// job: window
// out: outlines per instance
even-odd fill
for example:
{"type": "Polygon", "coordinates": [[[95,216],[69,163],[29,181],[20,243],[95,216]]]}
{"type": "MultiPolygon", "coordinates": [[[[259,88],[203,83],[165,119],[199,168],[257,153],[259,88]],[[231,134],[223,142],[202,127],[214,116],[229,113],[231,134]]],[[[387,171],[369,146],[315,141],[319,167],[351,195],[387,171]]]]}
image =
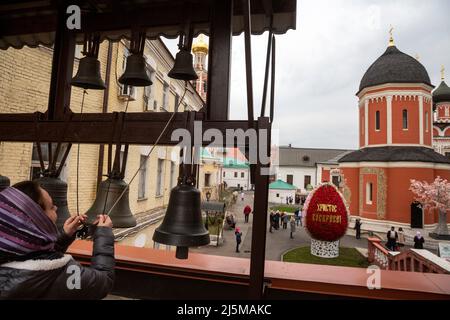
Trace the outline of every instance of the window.
{"type": "Polygon", "coordinates": [[[146,181],[147,179],[147,161],[148,157],[144,155],[141,155],[140,158],[139,178],[138,191],[138,199],[145,199],[147,191],[146,189],[147,185],[146,181]]]}
{"type": "Polygon", "coordinates": [[[333,175],[332,178],[332,183],[337,187],[339,187],[339,183],[340,177],[335,175],[333,175]]]}
{"type": "Polygon", "coordinates": [[[277,192],[276,197],[279,198],[280,196],[279,192],[278,194],[277,192]]]}
{"type": "Polygon", "coordinates": [[[450,107],[448,106],[446,106],[445,109],[445,117],[449,117],[450,115],[450,107]]]}
{"type": "Polygon", "coordinates": [[[404,130],[407,130],[408,128],[408,112],[405,108],[402,112],[402,126],[404,130]]]}
{"type": "Polygon", "coordinates": [[[237,178],[238,176],[238,172],[234,172],[234,177],[237,178]]]}
{"type": "Polygon", "coordinates": [[[211,174],[207,173],[205,175],[205,182],[204,186],[207,187],[211,186],[210,185],[210,182],[211,174]]]}
{"type": "Polygon", "coordinates": [[[378,132],[380,129],[380,111],[376,111],[375,118],[375,128],[378,132]]]}
{"type": "Polygon", "coordinates": [[[361,123],[360,128],[361,126],[361,134],[364,135],[364,115],[362,115],[361,119],[361,123]]]}
{"type": "Polygon", "coordinates": [[[169,91],[169,86],[166,82],[164,85],[163,92],[163,97],[162,108],[168,110],[169,91]]]}
{"type": "Polygon", "coordinates": [[[307,186],[311,184],[311,176],[307,175],[305,175],[304,178],[304,187],[306,190],[307,186]]]}
{"type": "Polygon", "coordinates": [[[425,126],[425,131],[428,132],[429,130],[429,117],[428,110],[425,114],[425,123],[426,121],[425,126]]]}
{"type": "Polygon", "coordinates": [[[205,92],[206,94],[207,90],[207,81],[204,81],[203,84],[203,92],[205,92]]]}
{"type": "Polygon", "coordinates": [[[372,183],[368,182],[366,185],[366,204],[372,204],[372,197],[373,187],[372,183]]]}
{"type": "MultiPolygon", "coordinates": [[[[154,98],[154,90],[152,90],[154,83],[153,85],[145,86],[144,89],[144,94],[143,98],[144,102],[144,110],[153,110],[155,109],[154,98]]],[[[152,70],[148,68],[147,71],[152,82],[155,83],[155,72],[152,70]]]]}
{"type": "Polygon", "coordinates": [[[157,169],[157,173],[156,192],[156,196],[162,196],[163,194],[163,168],[164,160],[162,159],[158,159],[157,169]]]}
{"type": "Polygon", "coordinates": [[[244,172],[241,172],[241,178],[244,178],[245,175],[244,172]]]}
{"type": "Polygon", "coordinates": [[[175,97],[175,104],[174,105],[176,109],[179,103],[179,100],[180,98],[178,94],[176,94],[175,97]]]}
{"type": "MultiPolygon", "coordinates": [[[[39,157],[36,143],[33,143],[32,156],[31,166],[30,171],[30,181],[41,177],[41,170],[39,157]]],[[[45,168],[47,169],[49,165],[49,143],[40,143],[41,148],[42,156],[45,168]]],[[[57,170],[63,157],[65,152],[66,152],[67,144],[62,144],[56,163],[55,167],[57,170]]],[[[59,178],[67,183],[67,177],[68,173],[67,166],[67,161],[61,171],[59,178]]],[[[56,143],[51,144],[52,155],[54,155],[56,151],[57,145],[56,143]]]]}
{"type": "Polygon", "coordinates": [[[293,175],[287,175],[286,180],[287,183],[292,185],[293,183],[293,175]]]}

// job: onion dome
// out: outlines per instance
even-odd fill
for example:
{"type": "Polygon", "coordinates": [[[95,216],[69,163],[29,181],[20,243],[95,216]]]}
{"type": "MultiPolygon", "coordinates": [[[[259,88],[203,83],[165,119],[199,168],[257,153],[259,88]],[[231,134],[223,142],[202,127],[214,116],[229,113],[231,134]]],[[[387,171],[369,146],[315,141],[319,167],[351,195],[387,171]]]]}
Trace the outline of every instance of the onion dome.
{"type": "Polygon", "coordinates": [[[450,102],[450,89],[447,85],[444,80],[444,66],[442,66],[441,73],[441,79],[442,81],[438,88],[433,92],[433,101],[435,104],[441,102],[450,102]]]}
{"type": "Polygon", "coordinates": [[[206,54],[208,54],[208,44],[205,42],[204,37],[203,35],[200,35],[198,39],[192,46],[192,52],[195,53],[200,52],[206,54]]]}
{"type": "Polygon", "coordinates": [[[391,43],[384,53],[371,65],[364,75],[360,83],[359,92],[368,87],[389,83],[423,83],[432,86],[430,80],[429,76],[424,66],[416,59],[402,52],[392,43],[391,43]]]}

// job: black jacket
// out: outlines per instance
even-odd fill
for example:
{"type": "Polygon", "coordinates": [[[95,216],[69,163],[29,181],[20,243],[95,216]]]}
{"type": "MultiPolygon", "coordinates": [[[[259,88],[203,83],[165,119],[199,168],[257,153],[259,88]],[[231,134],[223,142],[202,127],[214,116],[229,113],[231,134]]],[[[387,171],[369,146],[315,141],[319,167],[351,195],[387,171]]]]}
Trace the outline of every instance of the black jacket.
{"type": "Polygon", "coordinates": [[[105,297],[112,289],[114,281],[114,268],[115,264],[114,253],[114,238],[111,228],[103,227],[97,227],[93,237],[94,244],[90,267],[83,267],[70,256],[64,252],[74,239],[64,234],[60,235],[55,247],[56,252],[43,252],[35,254],[29,259],[22,261],[16,261],[0,264],[0,299],[100,299],[105,297]]]}

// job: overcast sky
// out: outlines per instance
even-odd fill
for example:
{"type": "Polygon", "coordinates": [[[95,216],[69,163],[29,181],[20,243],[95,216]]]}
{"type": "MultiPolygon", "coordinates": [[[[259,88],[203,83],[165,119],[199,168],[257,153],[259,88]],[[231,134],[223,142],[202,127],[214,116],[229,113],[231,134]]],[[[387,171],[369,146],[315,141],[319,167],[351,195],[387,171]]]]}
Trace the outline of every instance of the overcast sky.
{"type": "MultiPolygon", "coordinates": [[[[291,143],[295,147],[330,148],[354,149],[358,147],[358,118],[356,93],[361,79],[367,69],[386,49],[389,37],[388,31],[391,23],[394,28],[394,38],[396,46],[402,51],[414,57],[418,54],[420,62],[425,66],[434,85],[440,85],[440,68],[443,63],[446,67],[447,83],[450,83],[450,0],[384,0],[372,1],[350,0],[297,0],[297,28],[277,37],[277,48],[275,118],[274,129],[279,129],[279,144],[284,145],[291,143]]],[[[233,39],[230,119],[246,119],[246,98],[244,40],[242,35],[233,39]]],[[[267,34],[252,37],[252,46],[255,114],[259,115],[264,72],[267,38],[267,34]]],[[[176,40],[168,41],[169,48],[176,54],[176,40]]]]}

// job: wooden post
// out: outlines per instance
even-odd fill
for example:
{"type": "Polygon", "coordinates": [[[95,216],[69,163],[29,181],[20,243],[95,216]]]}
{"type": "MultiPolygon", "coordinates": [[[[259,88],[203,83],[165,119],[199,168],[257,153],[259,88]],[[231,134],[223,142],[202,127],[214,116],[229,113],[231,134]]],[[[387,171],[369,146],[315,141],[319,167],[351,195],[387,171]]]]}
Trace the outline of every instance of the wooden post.
{"type": "Polygon", "coordinates": [[[232,17],[233,9],[232,0],[216,0],[212,2],[210,41],[209,48],[210,48],[208,66],[209,73],[208,77],[207,110],[207,119],[212,120],[228,120],[229,114],[229,102],[231,63],[232,31],[232,17]]]}
{"type": "Polygon", "coordinates": [[[70,84],[73,69],[75,48],[75,34],[68,29],[66,25],[67,14],[66,13],[66,9],[68,5],[66,1],[60,1],[58,8],[58,23],[55,36],[55,41],[53,55],[51,77],[48,106],[48,120],[62,120],[65,114],[70,108],[71,85],[70,84]]]}

